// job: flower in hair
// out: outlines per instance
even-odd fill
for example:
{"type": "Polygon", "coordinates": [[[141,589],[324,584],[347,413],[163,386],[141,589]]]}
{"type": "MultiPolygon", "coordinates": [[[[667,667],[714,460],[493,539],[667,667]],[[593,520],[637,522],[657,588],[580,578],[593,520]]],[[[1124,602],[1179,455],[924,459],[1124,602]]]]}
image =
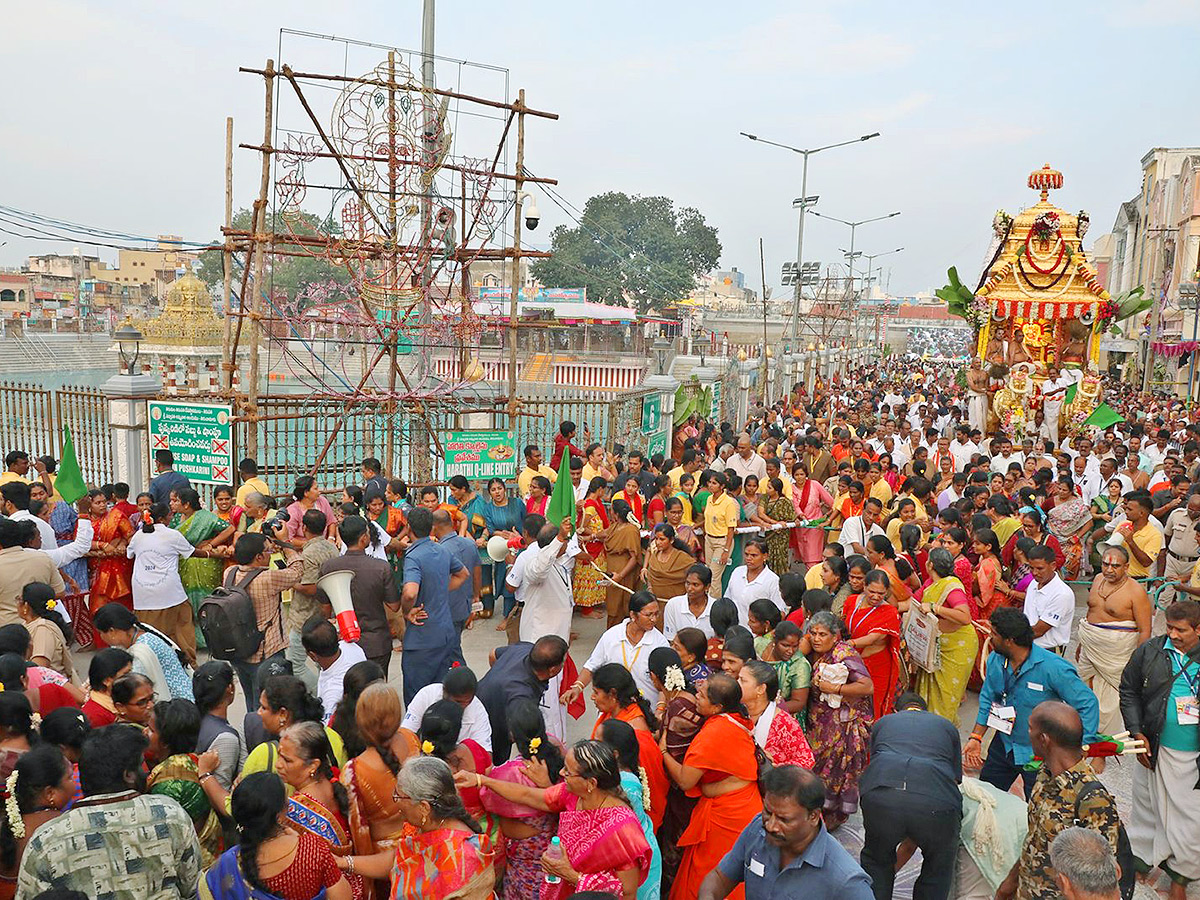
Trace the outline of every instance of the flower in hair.
{"type": "Polygon", "coordinates": [[[684,674],[680,666],[675,665],[671,665],[666,668],[664,679],[664,686],[667,690],[676,691],[685,689],[686,685],[684,674]]]}
{"type": "Polygon", "coordinates": [[[458,661],[456,660],[451,663],[450,668],[453,669],[459,668],[462,664],[458,661]]]}
{"type": "Polygon", "coordinates": [[[20,839],[25,838],[25,827],[20,812],[16,796],[16,787],[19,774],[15,769],[8,777],[6,782],[5,815],[15,838],[20,839]]]}
{"type": "Polygon", "coordinates": [[[46,609],[49,611],[56,609],[57,603],[54,599],[49,599],[46,603],[46,609]]]}
{"type": "Polygon", "coordinates": [[[428,740],[424,740],[421,746],[421,749],[424,754],[429,755],[433,754],[435,748],[433,743],[428,740]]]}
{"type": "Polygon", "coordinates": [[[529,743],[529,750],[531,755],[536,755],[536,754],[542,743],[541,737],[533,737],[529,743]]]}

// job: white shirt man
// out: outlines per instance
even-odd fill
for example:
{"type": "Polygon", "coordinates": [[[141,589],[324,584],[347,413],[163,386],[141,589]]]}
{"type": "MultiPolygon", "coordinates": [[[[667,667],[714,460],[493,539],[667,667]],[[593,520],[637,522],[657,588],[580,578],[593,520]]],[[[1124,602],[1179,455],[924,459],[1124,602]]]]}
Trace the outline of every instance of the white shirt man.
{"type": "Polygon", "coordinates": [[[968,436],[965,443],[958,437],[950,443],[950,451],[955,463],[955,471],[962,471],[970,462],[973,454],[980,453],[979,448],[968,436]]]}
{"type": "MultiPolygon", "coordinates": [[[[492,749],[492,735],[490,723],[485,707],[477,697],[473,697],[470,703],[464,708],[459,740],[474,739],[490,753],[492,749]]],[[[452,699],[444,695],[443,685],[439,682],[427,686],[419,690],[407,707],[401,726],[417,734],[424,714],[433,703],[446,699],[452,699]]]]}
{"type": "Polygon", "coordinates": [[[179,573],[179,562],[192,556],[194,548],[179,531],[160,523],[155,525],[153,533],[147,533],[140,527],[131,538],[126,549],[127,556],[135,561],[132,575],[133,605],[135,611],[169,609],[188,601],[179,573]]]}
{"type": "Polygon", "coordinates": [[[865,553],[866,542],[873,535],[886,535],[884,529],[879,526],[878,520],[882,512],[882,507],[877,500],[872,504],[873,497],[865,502],[862,514],[850,518],[844,521],[838,542],[844,547],[846,556],[865,553]]]}
{"type": "Polygon", "coordinates": [[[41,540],[41,549],[45,551],[57,548],[57,539],[53,527],[46,521],[33,515],[27,509],[15,511],[9,518],[12,522],[29,521],[34,523],[38,530],[41,540]]]}
{"type": "Polygon", "coordinates": [[[650,681],[648,665],[650,653],[656,648],[668,646],[669,642],[658,629],[652,628],[643,635],[636,645],[629,640],[626,622],[621,622],[604,631],[583,668],[594,673],[600,666],[610,663],[620,663],[629,671],[642,694],[653,706],[658,702],[659,694],[650,681]]]}
{"type": "Polygon", "coordinates": [[[569,642],[573,607],[572,578],[575,561],[580,549],[575,536],[564,543],[559,534],[545,547],[526,548],[516,562],[529,557],[521,571],[511,573],[506,580],[520,591],[515,596],[524,604],[519,625],[519,640],[532,643],[549,634],[555,634],[569,642]]]}
{"type": "Polygon", "coordinates": [[[738,440],[738,452],[729,458],[726,464],[726,471],[732,471],[744,480],[747,475],[754,475],[758,478],[760,483],[766,478],[766,461],[750,447],[750,438],[743,436],[738,440]]]}
{"type": "Polygon", "coordinates": [[[664,624],[663,631],[664,636],[670,641],[680,629],[688,627],[700,629],[710,639],[716,636],[710,621],[711,609],[717,598],[708,596],[705,608],[700,616],[696,616],[691,612],[686,594],[671,598],[664,604],[663,620],[664,624]]]}
{"type": "Polygon", "coordinates": [[[357,663],[366,661],[365,653],[357,643],[350,643],[339,640],[339,656],[327,667],[319,670],[317,681],[317,695],[322,703],[327,717],[332,714],[343,695],[343,684],[346,671],[357,663]]]}
{"type": "Polygon", "coordinates": [[[1070,642],[1075,606],[1074,593],[1056,573],[1044,586],[1040,585],[1035,577],[1027,589],[1024,610],[1026,616],[1035,628],[1040,621],[1050,626],[1048,630],[1034,639],[1035,644],[1049,650],[1061,651],[1070,642]]]}
{"type": "Polygon", "coordinates": [[[779,588],[779,577],[766,565],[753,580],[748,580],[747,569],[744,565],[736,568],[731,577],[724,595],[733,601],[737,607],[740,624],[748,627],[748,614],[751,603],[758,599],[769,599],[782,611],[786,610],[779,588]]]}
{"type": "MultiPolygon", "coordinates": [[[[1004,447],[1009,451],[1007,453],[997,452],[991,459],[990,468],[992,472],[996,472],[1002,474],[1006,474],[1013,462],[1023,466],[1024,460],[1024,455],[1018,450],[1013,450],[1010,444],[1005,443],[1004,447]]],[[[997,446],[997,450],[1004,449],[997,446]]]]}
{"type": "Polygon", "coordinates": [[[1052,370],[1050,374],[1055,377],[1048,378],[1042,386],[1043,398],[1044,427],[1048,438],[1059,445],[1059,424],[1061,409],[1065,399],[1066,389],[1076,382],[1068,373],[1062,373],[1052,370]]]}
{"type": "MultiPolygon", "coordinates": [[[[387,545],[392,539],[382,527],[372,519],[366,519],[375,533],[376,543],[368,542],[364,550],[366,555],[388,562],[387,545]]],[[[343,541],[338,554],[344,556],[347,550],[347,545],[343,541]]]]}

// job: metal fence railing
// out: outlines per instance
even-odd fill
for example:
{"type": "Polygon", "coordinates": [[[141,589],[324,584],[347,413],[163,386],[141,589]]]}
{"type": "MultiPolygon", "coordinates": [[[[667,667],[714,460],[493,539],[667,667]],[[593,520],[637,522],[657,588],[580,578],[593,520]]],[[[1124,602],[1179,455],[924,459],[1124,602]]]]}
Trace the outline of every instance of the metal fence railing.
{"type": "Polygon", "coordinates": [[[32,457],[47,455],[61,459],[63,439],[62,424],[69,426],[81,469],[86,480],[96,485],[113,480],[112,446],[106,399],[100,389],[88,387],[69,387],[53,390],[22,382],[0,382],[0,455],[13,450],[23,450],[32,457]]]}

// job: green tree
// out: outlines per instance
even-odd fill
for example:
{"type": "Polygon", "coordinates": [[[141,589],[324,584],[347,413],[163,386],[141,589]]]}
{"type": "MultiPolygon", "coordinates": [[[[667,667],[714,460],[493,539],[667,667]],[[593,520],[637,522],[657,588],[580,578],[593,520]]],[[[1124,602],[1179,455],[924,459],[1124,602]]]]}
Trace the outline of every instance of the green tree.
{"type": "Polygon", "coordinates": [[[545,285],[560,287],[586,287],[590,300],[628,306],[643,314],[688,296],[698,276],[714,269],[722,252],[716,229],[706,224],[702,214],[694,208],[675,209],[670,198],[630,196],[620,192],[608,192],[588,199],[579,227],[558,226],[551,234],[553,257],[539,260],[532,267],[533,275],[545,285]]]}
{"type": "MultiPolygon", "coordinates": [[[[350,272],[343,266],[338,266],[318,256],[285,256],[267,254],[265,265],[265,279],[275,295],[283,292],[290,301],[298,301],[302,309],[311,303],[309,286],[322,286],[325,290],[312,292],[327,296],[329,284],[346,285],[351,281],[350,272]]],[[[222,250],[207,250],[201,253],[197,276],[215,291],[224,283],[222,250]]],[[[292,229],[299,235],[336,235],[336,226],[323,222],[312,214],[302,212],[300,221],[292,229]]],[[[251,210],[242,208],[233,218],[233,229],[251,230],[251,210]]],[[[235,268],[233,288],[234,292],[240,289],[241,279],[240,268],[235,268]]],[[[272,226],[268,217],[267,227],[272,226]]]]}

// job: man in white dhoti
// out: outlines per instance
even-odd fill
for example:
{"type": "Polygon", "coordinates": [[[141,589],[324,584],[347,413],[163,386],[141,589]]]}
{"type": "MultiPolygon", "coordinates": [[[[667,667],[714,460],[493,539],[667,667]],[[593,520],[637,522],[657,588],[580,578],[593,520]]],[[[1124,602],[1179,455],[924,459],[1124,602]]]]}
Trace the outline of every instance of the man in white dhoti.
{"type": "Polygon", "coordinates": [[[1166,611],[1168,635],[1151,638],[1134,651],[1120,681],[1120,707],[1127,731],[1146,742],[1148,750],[1137,758],[1141,765],[1134,769],[1132,811],[1127,827],[1134,855],[1141,865],[1160,868],[1171,880],[1169,900],[1186,900],[1187,886],[1200,877],[1200,755],[1200,603],[1190,599],[1173,603],[1166,611]]]}
{"type": "Polygon", "coordinates": [[[987,423],[988,401],[986,390],[988,385],[988,375],[982,368],[979,358],[973,358],[970,363],[966,375],[966,380],[968,391],[968,419],[971,429],[978,429],[982,434],[987,435],[987,423]]]}
{"type": "Polygon", "coordinates": [[[1119,687],[1121,675],[1132,653],[1151,633],[1152,604],[1144,587],[1129,576],[1129,552],[1124,546],[1114,545],[1106,548],[1102,556],[1101,573],[1095,577],[1089,592],[1087,618],[1080,622],[1078,632],[1077,671],[1096,695],[1100,708],[1098,731],[1113,736],[1123,730],[1119,706],[1119,687]]]}

